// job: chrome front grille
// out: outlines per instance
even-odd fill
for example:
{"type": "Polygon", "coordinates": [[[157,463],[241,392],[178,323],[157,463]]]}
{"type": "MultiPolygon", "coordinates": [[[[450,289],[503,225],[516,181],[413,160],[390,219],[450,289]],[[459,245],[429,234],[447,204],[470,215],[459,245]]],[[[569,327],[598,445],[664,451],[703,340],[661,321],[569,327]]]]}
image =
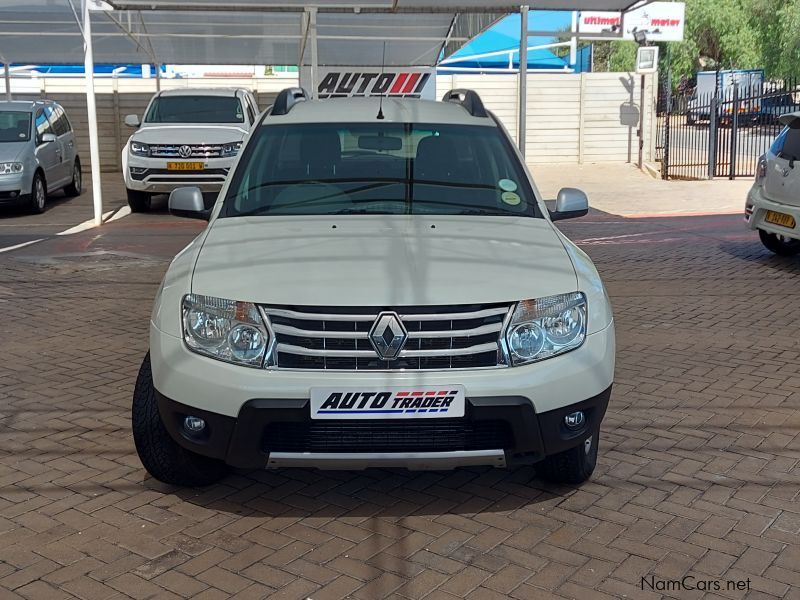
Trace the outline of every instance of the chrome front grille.
{"type": "Polygon", "coordinates": [[[150,144],[150,156],[160,158],[207,158],[220,157],[222,154],[223,144],[185,144],[192,149],[190,156],[181,156],[179,150],[184,144],[150,144]]]}
{"type": "Polygon", "coordinates": [[[486,368],[506,365],[505,356],[500,343],[500,336],[511,307],[508,303],[475,305],[399,307],[395,308],[345,308],[282,306],[263,306],[276,342],[275,349],[268,367],[294,369],[363,370],[434,370],[466,368],[486,368]],[[408,338],[398,357],[392,360],[383,359],[378,355],[369,338],[370,330],[380,313],[393,310],[398,315],[408,333],[408,338]]]}

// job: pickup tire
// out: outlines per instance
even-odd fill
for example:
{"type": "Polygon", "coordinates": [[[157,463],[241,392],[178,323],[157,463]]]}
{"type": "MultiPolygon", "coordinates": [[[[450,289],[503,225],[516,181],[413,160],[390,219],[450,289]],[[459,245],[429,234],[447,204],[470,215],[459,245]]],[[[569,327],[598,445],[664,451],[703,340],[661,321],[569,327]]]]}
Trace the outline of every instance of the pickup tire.
{"type": "Polygon", "coordinates": [[[215,483],[227,474],[228,468],[222,461],[194,453],[180,446],[171,436],[162,422],[154,392],[149,352],[145,357],[139,371],[134,390],[132,410],[132,427],[135,446],[140,459],[146,470],[156,479],[165,483],[181,486],[205,486],[215,483]]]}
{"type": "Polygon", "coordinates": [[[128,189],[126,187],[127,197],[127,201],[131,211],[136,213],[149,212],[151,205],[151,193],[128,189]]]}
{"type": "Polygon", "coordinates": [[[535,465],[536,472],[543,479],[555,483],[578,484],[585,482],[592,474],[596,466],[599,442],[599,431],[595,431],[587,441],[575,447],[560,453],[549,456],[535,465]]]}
{"type": "Polygon", "coordinates": [[[773,253],[782,256],[794,256],[800,253],[800,240],[782,236],[761,230],[759,230],[759,234],[762,244],[773,253]]]}

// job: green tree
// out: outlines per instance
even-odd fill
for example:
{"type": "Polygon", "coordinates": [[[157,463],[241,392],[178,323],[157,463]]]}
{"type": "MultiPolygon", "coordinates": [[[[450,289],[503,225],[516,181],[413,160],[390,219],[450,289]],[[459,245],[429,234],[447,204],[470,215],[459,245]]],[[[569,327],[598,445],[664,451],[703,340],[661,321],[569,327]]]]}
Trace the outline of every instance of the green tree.
{"type": "Polygon", "coordinates": [[[764,68],[770,78],[779,79],[800,77],[800,0],[748,0],[750,23],[755,31],[764,68]]]}

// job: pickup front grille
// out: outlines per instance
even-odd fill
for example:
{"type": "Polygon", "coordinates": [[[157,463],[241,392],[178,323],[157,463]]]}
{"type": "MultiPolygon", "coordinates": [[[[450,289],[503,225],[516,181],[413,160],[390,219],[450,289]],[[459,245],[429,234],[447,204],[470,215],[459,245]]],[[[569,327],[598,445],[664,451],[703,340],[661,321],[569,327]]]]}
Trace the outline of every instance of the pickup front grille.
{"type": "Polygon", "coordinates": [[[323,307],[269,306],[263,307],[277,342],[269,367],[277,368],[320,370],[437,370],[487,368],[507,365],[500,341],[500,336],[511,305],[497,303],[476,305],[401,307],[391,308],[333,308],[323,307]],[[370,341],[369,333],[380,313],[386,311],[395,312],[407,330],[408,338],[398,357],[392,360],[380,358],[370,341]]]}
{"type": "Polygon", "coordinates": [[[368,420],[304,422],[272,422],[265,428],[262,444],[263,451],[271,452],[434,452],[506,449],[514,447],[514,437],[508,422],[500,420],[472,421],[464,419],[442,419],[410,420],[368,420]]]}
{"type": "Polygon", "coordinates": [[[220,157],[222,153],[223,144],[186,144],[191,150],[191,154],[187,156],[181,156],[179,149],[185,144],[150,144],[150,156],[158,158],[207,158],[220,157]]]}

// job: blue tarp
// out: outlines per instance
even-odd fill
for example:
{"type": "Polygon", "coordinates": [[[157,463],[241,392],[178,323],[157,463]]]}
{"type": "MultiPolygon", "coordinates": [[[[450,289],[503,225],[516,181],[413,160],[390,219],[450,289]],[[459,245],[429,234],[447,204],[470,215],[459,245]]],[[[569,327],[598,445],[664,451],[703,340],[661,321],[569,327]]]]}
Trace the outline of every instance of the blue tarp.
{"type": "MultiPolygon", "coordinates": [[[[511,59],[511,68],[519,69],[520,16],[516,13],[506,17],[466,44],[440,64],[442,74],[447,72],[446,67],[493,70],[492,69],[509,69],[509,50],[511,59]]],[[[570,67],[577,72],[589,70],[590,48],[579,49],[577,64],[569,65],[569,55],[559,58],[551,49],[543,48],[528,51],[528,69],[542,69],[563,70],[570,67]]],[[[529,30],[540,31],[550,31],[571,30],[571,11],[531,11],[529,15],[529,30]]],[[[540,46],[567,40],[554,37],[529,37],[527,46],[540,46]]]]}

